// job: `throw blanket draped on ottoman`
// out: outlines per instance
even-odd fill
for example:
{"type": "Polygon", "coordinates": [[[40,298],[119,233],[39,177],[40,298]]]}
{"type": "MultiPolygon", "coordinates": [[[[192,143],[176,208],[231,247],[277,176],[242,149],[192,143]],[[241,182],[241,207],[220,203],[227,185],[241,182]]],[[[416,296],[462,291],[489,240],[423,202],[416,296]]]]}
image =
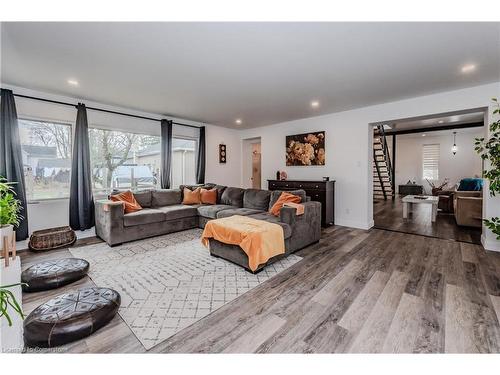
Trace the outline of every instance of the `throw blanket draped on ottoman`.
{"type": "Polygon", "coordinates": [[[240,246],[243,251],[247,254],[249,262],[249,267],[253,272],[257,269],[259,265],[264,263],[274,256],[285,253],[284,236],[283,230],[280,225],[243,216],[236,215],[234,216],[212,220],[207,223],[202,234],[202,242],[204,246],[208,247],[208,240],[212,238],[222,243],[240,246]]]}

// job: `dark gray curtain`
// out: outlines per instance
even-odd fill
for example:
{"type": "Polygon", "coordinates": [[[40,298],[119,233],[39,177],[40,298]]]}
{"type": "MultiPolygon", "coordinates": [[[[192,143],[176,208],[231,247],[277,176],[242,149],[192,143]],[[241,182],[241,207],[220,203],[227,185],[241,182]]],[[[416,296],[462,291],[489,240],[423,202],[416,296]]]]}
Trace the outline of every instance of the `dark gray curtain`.
{"type": "Polygon", "coordinates": [[[198,184],[201,184],[205,183],[205,165],[206,161],[205,138],[205,128],[203,125],[199,130],[199,136],[198,147],[196,167],[196,179],[198,184]]]}
{"type": "Polygon", "coordinates": [[[172,152],[172,133],[173,123],[171,120],[167,120],[163,119],[161,122],[161,182],[161,187],[164,189],[169,189],[171,184],[171,174],[172,152]]]}
{"type": "Polygon", "coordinates": [[[75,127],[75,132],[73,145],[72,162],[70,196],[70,226],[75,230],[84,230],[93,227],[95,223],[91,176],[90,155],[89,144],[88,125],[86,108],[84,104],[79,103],[77,107],[77,115],[75,127]]]}
{"type": "Polygon", "coordinates": [[[1,89],[0,106],[0,176],[6,178],[8,182],[15,182],[13,188],[21,204],[22,208],[21,214],[23,218],[20,223],[19,227],[15,228],[17,241],[23,240],[28,237],[28,218],[24,173],[20,140],[17,115],[14,96],[11,90],[1,89]]]}

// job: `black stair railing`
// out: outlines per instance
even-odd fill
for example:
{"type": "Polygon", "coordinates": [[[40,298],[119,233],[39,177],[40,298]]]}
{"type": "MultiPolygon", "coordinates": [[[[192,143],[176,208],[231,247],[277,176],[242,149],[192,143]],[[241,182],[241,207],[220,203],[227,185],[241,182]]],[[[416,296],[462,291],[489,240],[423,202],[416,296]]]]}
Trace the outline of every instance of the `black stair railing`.
{"type": "MultiPolygon", "coordinates": [[[[391,196],[394,197],[394,177],[392,171],[392,167],[389,149],[384,128],[383,125],[377,125],[376,129],[378,130],[378,134],[382,148],[383,158],[385,162],[388,176],[391,188],[391,196]]],[[[383,195],[385,200],[387,199],[386,187],[383,182],[380,169],[378,163],[377,156],[374,148],[374,161],[379,179],[383,195]]]]}

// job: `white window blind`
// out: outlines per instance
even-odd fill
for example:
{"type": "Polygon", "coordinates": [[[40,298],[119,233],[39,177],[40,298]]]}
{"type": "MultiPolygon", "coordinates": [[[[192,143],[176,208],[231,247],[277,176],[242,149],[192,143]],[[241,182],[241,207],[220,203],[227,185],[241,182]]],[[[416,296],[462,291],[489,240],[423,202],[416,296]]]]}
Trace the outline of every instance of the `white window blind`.
{"type": "Polygon", "coordinates": [[[427,144],[423,145],[422,164],[423,175],[423,179],[435,180],[439,180],[439,166],[440,148],[439,144],[427,144]]]}

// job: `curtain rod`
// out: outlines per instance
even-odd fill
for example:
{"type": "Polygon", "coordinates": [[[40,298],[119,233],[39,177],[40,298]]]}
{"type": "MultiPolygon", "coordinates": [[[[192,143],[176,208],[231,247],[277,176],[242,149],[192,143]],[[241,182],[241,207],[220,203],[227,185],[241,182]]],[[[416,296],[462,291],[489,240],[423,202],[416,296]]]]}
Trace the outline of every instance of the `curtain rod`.
{"type": "MultiPolygon", "coordinates": [[[[89,110],[92,110],[102,112],[120,115],[147,120],[160,122],[162,120],[149,117],[137,115],[129,114],[121,112],[109,110],[93,107],[85,107],[89,110]]],[[[29,99],[41,101],[56,104],[69,106],[73,107],[77,107],[77,105],[65,102],[30,96],[18,94],[13,94],[14,96],[29,99]]],[[[172,124],[188,127],[199,129],[201,127],[182,123],[174,122],[172,124]]]]}

